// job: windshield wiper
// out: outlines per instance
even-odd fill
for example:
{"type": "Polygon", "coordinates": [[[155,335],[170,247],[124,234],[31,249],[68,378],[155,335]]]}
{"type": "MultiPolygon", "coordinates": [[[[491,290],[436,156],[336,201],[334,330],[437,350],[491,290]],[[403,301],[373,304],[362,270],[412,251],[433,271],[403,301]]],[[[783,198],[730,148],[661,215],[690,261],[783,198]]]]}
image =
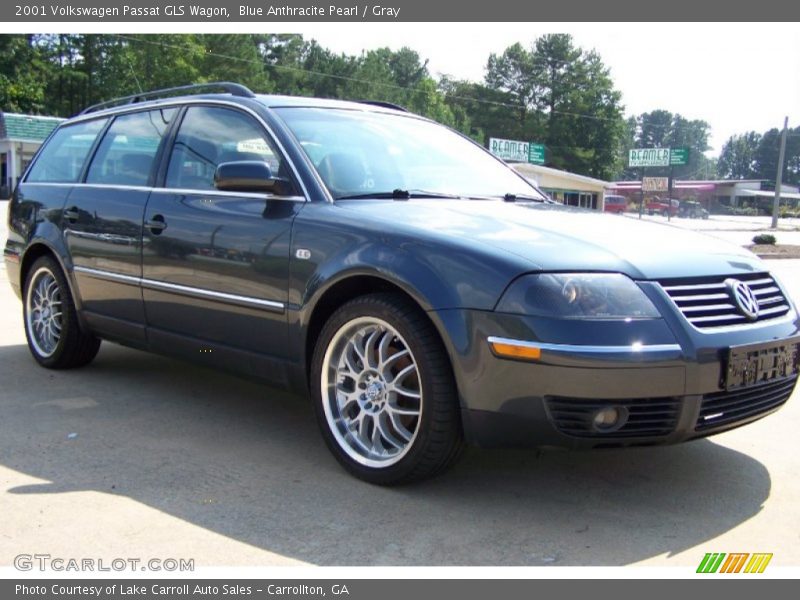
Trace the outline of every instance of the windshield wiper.
{"type": "Polygon", "coordinates": [[[547,202],[546,198],[531,195],[519,194],[508,193],[503,196],[503,200],[507,202],[526,201],[543,202],[547,202]]]}
{"type": "Polygon", "coordinates": [[[356,199],[383,199],[406,200],[413,198],[433,198],[458,199],[462,196],[423,190],[412,190],[396,189],[390,192],[386,191],[356,194],[350,194],[336,197],[337,200],[356,199]]]}

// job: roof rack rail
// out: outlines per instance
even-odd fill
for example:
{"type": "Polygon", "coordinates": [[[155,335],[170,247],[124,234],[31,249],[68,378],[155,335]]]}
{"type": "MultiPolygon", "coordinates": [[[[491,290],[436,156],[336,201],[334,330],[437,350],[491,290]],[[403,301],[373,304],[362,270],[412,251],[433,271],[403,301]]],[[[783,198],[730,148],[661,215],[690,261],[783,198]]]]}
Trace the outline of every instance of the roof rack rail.
{"type": "Polygon", "coordinates": [[[357,102],[359,103],[392,109],[404,112],[410,112],[405,107],[392,103],[383,101],[371,100],[358,100],[357,102]]]}
{"type": "Polygon", "coordinates": [[[156,90],[122,97],[102,102],[89,106],[79,113],[81,115],[87,114],[108,107],[137,103],[145,100],[168,96],[180,92],[198,92],[203,89],[220,89],[235,96],[252,98],[256,96],[250,89],[243,85],[230,82],[208,82],[210,83],[193,84],[156,90]]]}

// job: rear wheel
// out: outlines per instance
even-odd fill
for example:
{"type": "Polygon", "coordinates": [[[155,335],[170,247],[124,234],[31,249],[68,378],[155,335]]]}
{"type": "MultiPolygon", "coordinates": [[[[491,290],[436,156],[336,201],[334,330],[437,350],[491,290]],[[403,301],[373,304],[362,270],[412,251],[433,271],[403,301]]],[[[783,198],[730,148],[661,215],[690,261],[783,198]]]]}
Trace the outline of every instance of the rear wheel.
{"type": "Polygon", "coordinates": [[[81,330],[74,303],[66,280],[62,271],[54,259],[48,256],[43,256],[36,260],[28,272],[25,280],[23,310],[25,330],[29,350],[38,363],[45,367],[55,369],[81,367],[91,362],[99,350],[100,340],[89,333],[81,330]]]}
{"type": "Polygon", "coordinates": [[[461,428],[452,370],[438,334],[420,310],[400,296],[392,294],[374,294],[358,298],[344,305],[333,314],[321,332],[312,363],[311,387],[319,424],[326,442],[333,454],[350,473],[369,482],[385,485],[404,483],[437,474],[453,462],[461,446],[461,428]]]}

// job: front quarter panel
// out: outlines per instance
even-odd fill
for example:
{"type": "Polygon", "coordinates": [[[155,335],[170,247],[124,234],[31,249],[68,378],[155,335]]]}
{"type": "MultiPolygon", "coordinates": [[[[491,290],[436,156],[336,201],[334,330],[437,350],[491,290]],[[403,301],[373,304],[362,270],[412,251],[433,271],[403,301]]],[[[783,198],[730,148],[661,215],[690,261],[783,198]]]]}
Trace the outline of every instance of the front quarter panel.
{"type": "MultiPolygon", "coordinates": [[[[398,224],[396,228],[369,222],[355,222],[354,213],[329,203],[311,203],[298,215],[294,226],[289,296],[290,328],[299,333],[306,329],[316,304],[332,286],[347,278],[362,275],[383,279],[403,289],[426,311],[456,308],[491,310],[510,281],[531,266],[518,261],[508,260],[463,241],[442,239],[398,224]],[[299,252],[309,258],[297,258],[299,252]]],[[[296,345],[295,356],[303,356],[304,335],[289,335],[296,345]]]]}

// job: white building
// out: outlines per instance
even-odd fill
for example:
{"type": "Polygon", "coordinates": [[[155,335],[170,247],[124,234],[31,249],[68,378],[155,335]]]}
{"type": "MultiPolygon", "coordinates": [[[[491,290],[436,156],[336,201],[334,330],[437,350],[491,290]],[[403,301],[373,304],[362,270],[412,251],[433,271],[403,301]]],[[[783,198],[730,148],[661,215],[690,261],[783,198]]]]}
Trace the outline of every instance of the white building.
{"type": "Polygon", "coordinates": [[[0,200],[9,198],[19,180],[36,152],[48,135],[63,119],[51,117],[26,115],[0,112],[0,200]]]}
{"type": "Polygon", "coordinates": [[[564,204],[568,205],[594,209],[601,211],[604,209],[604,199],[607,191],[613,184],[609,182],[549,167],[525,163],[510,163],[511,167],[533,183],[552,198],[564,204]]]}

